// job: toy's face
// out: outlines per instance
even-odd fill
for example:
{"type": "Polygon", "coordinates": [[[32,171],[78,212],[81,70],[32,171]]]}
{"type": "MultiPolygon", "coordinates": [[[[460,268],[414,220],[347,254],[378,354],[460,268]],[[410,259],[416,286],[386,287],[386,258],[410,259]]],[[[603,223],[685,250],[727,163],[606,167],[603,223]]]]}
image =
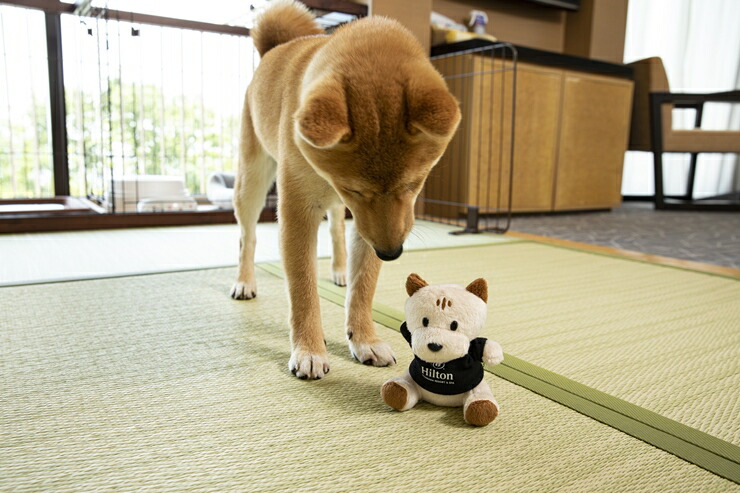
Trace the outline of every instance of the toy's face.
{"type": "Polygon", "coordinates": [[[406,300],[405,310],[407,327],[411,335],[411,345],[413,353],[422,360],[432,363],[442,363],[465,356],[468,352],[470,342],[478,336],[485,322],[487,311],[487,305],[481,298],[466,289],[456,285],[436,285],[421,287],[406,300]]]}

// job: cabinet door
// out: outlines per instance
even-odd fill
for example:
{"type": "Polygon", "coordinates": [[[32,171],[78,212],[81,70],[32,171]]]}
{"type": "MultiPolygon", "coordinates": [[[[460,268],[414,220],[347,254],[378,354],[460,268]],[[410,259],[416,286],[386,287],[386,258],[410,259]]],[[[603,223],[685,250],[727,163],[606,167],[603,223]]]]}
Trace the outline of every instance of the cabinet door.
{"type": "Polygon", "coordinates": [[[557,140],[562,72],[521,63],[517,66],[515,92],[513,69],[505,70],[500,60],[486,63],[481,72],[492,71],[492,76],[480,78],[481,83],[473,86],[474,104],[471,108],[472,118],[470,127],[469,180],[468,196],[472,204],[480,207],[483,213],[506,209],[508,203],[510,181],[512,190],[512,210],[516,212],[551,211],[557,140]],[[513,137],[514,144],[513,176],[510,180],[510,163],[513,137]],[[515,131],[513,136],[511,127],[513,110],[515,131]],[[516,97],[515,108],[512,103],[516,97]]]}
{"type": "Polygon", "coordinates": [[[567,210],[609,208],[617,206],[621,203],[621,182],[623,162],[628,139],[632,98],[632,81],[623,80],[566,71],[564,81],[560,144],[556,177],[555,210],[567,210]]]}
{"type": "Polygon", "coordinates": [[[553,184],[558,143],[558,129],[560,114],[560,104],[562,85],[562,71],[520,63],[517,72],[517,92],[516,96],[514,172],[512,209],[518,212],[551,211],[553,202],[553,184]]]}

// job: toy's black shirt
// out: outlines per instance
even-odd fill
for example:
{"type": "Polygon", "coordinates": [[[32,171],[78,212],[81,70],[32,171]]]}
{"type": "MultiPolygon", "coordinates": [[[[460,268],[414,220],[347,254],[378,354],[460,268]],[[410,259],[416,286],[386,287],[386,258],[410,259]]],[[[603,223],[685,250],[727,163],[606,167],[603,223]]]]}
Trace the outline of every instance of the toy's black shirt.
{"type": "MultiPolygon", "coordinates": [[[[468,354],[460,358],[443,363],[432,363],[426,362],[415,356],[409,368],[410,375],[417,384],[426,390],[437,394],[452,395],[463,393],[472,390],[481,382],[484,376],[482,361],[484,347],[486,342],[486,338],[477,338],[470,342],[468,354]]],[[[411,346],[411,334],[407,328],[406,321],[401,325],[401,332],[411,346]]]]}

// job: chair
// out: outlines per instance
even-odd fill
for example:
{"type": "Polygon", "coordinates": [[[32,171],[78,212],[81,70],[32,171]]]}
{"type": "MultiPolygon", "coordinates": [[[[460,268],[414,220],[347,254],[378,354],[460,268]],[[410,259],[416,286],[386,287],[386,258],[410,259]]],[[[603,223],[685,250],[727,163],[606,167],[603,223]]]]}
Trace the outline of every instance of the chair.
{"type": "Polygon", "coordinates": [[[635,84],[629,150],[649,151],[653,153],[654,161],[655,192],[654,199],[655,209],[713,210],[740,210],[740,194],[734,192],[725,196],[706,199],[695,199],[693,189],[698,154],[703,152],[718,153],[740,153],[740,131],[714,131],[700,130],[704,103],[709,102],[731,102],[740,103],[740,90],[726,92],[702,94],[671,93],[662,60],[657,56],[628,64],[633,68],[635,84]],[[665,196],[663,188],[663,177],[662,156],[664,152],[691,153],[686,193],[679,196],[665,196]],[[694,130],[673,130],[672,125],[672,108],[696,110],[694,130]]]}

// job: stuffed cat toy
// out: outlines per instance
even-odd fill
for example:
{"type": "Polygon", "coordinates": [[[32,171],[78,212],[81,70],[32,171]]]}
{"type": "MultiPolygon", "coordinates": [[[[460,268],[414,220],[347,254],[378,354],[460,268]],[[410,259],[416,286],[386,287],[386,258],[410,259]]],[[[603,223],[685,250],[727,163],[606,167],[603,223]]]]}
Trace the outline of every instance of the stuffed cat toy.
{"type": "Polygon", "coordinates": [[[499,407],[485,379],[483,364],[496,365],[504,360],[503,350],[499,344],[478,336],[485,323],[487,314],[487,282],[480,277],[464,288],[457,285],[430,285],[416,274],[410,274],[406,282],[406,289],[409,296],[405,305],[406,320],[401,327],[401,332],[410,345],[415,357],[404,376],[389,380],[382,386],[381,393],[383,399],[391,408],[405,412],[421,400],[440,406],[454,407],[462,405],[465,422],[476,426],[486,426],[498,416],[499,407]]]}

